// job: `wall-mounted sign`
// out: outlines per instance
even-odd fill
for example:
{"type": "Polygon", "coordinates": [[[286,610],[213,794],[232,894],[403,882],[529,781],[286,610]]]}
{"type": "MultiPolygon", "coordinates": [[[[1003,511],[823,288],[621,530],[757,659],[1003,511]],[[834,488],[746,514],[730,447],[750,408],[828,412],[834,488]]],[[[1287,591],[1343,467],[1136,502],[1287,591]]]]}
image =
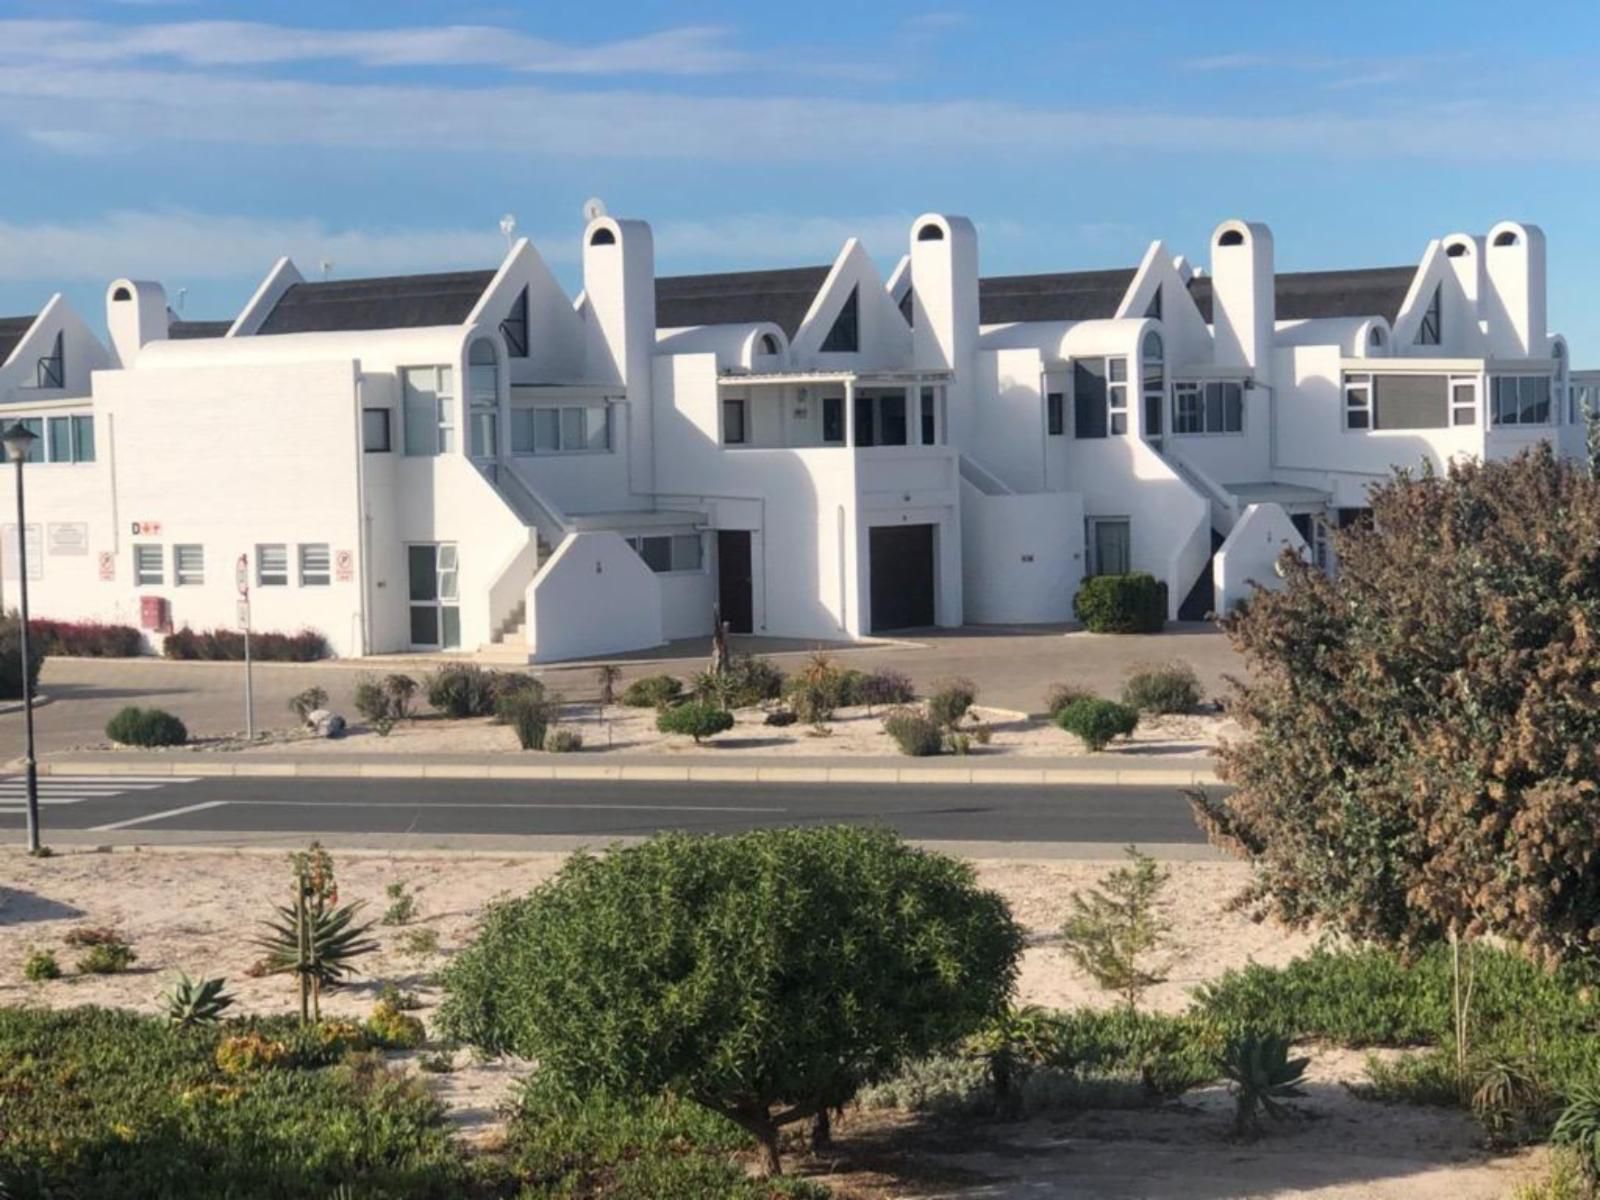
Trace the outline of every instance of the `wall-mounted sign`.
{"type": "MultiPolygon", "coordinates": [[[[7,578],[19,578],[18,527],[14,522],[0,527],[0,568],[7,578]]],[[[41,579],[44,553],[44,531],[42,525],[29,523],[26,528],[27,577],[31,580],[41,579]]]]}
{"type": "Polygon", "coordinates": [[[335,577],[340,582],[349,582],[353,580],[353,556],[349,550],[338,550],[335,556],[335,577]]]}
{"type": "Polygon", "coordinates": [[[133,521],[131,525],[131,533],[135,536],[160,536],[162,531],[162,524],[158,521],[133,521]]]}
{"type": "Polygon", "coordinates": [[[115,555],[109,551],[100,551],[98,557],[98,564],[99,580],[104,581],[115,581],[115,555]]]}
{"type": "Polygon", "coordinates": [[[70,522],[72,523],[48,523],[47,528],[47,548],[49,554],[61,556],[86,556],[88,552],[88,527],[86,523],[70,522]]]}

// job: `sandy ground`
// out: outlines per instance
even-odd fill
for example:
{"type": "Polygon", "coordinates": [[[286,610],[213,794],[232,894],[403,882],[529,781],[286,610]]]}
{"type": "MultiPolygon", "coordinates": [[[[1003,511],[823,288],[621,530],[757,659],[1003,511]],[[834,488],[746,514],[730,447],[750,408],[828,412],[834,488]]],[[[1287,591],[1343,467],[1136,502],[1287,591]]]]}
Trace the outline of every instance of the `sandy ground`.
{"type": "MultiPolygon", "coordinates": [[[[822,734],[801,723],[780,727],[765,725],[766,712],[758,707],[738,710],[734,728],[697,745],[687,736],[665,735],[656,730],[656,710],[611,706],[602,713],[593,704],[569,705],[560,724],[583,735],[583,757],[644,754],[733,759],[744,757],[901,757],[882,725],[884,709],[842,708],[822,734]]],[[[238,737],[198,739],[182,751],[156,751],[162,753],[225,751],[281,753],[292,749],[297,755],[388,754],[424,757],[441,754],[523,754],[511,728],[486,718],[451,720],[430,713],[400,724],[384,737],[355,721],[343,738],[326,739],[293,729],[279,729],[251,744],[238,737]]],[[[1081,740],[1046,721],[1008,710],[976,706],[961,727],[970,735],[981,726],[990,731],[987,746],[971,738],[969,754],[975,758],[1077,757],[1089,752],[1081,740]]],[[[1240,736],[1238,724],[1214,713],[1144,717],[1132,737],[1112,742],[1109,752],[1169,759],[1213,754],[1219,739],[1240,736]]],[[[113,744],[100,741],[78,749],[109,749],[113,744]]]]}
{"type": "MultiPolygon", "coordinates": [[[[1475,1128],[1459,1113],[1361,1102],[1344,1085],[1364,1078],[1363,1055],[1317,1051],[1303,1120],[1247,1147],[1225,1141],[1227,1099],[1221,1089],[1204,1089],[1156,1112],[1091,1112],[970,1130],[922,1130],[912,1118],[860,1113],[839,1129],[864,1162],[837,1164],[834,1172],[859,1195],[1009,1197],[1210,1197],[1298,1195],[1341,1200],[1369,1197],[1466,1200],[1504,1196],[1539,1166],[1538,1154],[1490,1158],[1474,1148],[1475,1128]],[[892,1137],[889,1166],[873,1165],[874,1148],[892,1137]]],[[[75,852],[42,861],[0,850],[0,1004],[104,1004],[159,1012],[159,995],[177,970],[225,976],[242,1012],[289,1012],[297,1002],[290,980],[245,976],[259,953],[248,940],[286,891],[290,875],[282,852],[120,850],[109,853],[75,852]],[[75,976],[64,935],[78,925],[110,925],[121,931],[140,955],[133,971],[115,976],[75,976]],[[22,962],[31,948],[53,949],[68,975],[37,985],[22,980],[22,962]]],[[[378,928],[382,949],[363,961],[363,977],[326,998],[325,1012],[364,1017],[384,980],[421,995],[425,1021],[439,998],[428,978],[468,939],[481,906],[498,895],[524,892],[559,868],[559,854],[510,857],[339,853],[336,857],[341,898],[365,900],[374,917],[385,909],[384,885],[402,881],[417,894],[419,914],[411,926],[378,928]],[[438,954],[407,955],[402,944],[414,929],[436,930],[441,948],[438,954]]],[[[1167,982],[1149,993],[1148,1006],[1170,1012],[1183,1008],[1193,984],[1250,961],[1279,964],[1310,948],[1311,938],[1253,922],[1225,907],[1245,879],[1238,863],[1172,863],[1169,910],[1174,936],[1167,982]]],[[[1020,1001],[1060,1006],[1110,1002],[1064,958],[1055,936],[1072,890],[1097,882],[1110,863],[978,861],[979,880],[1004,895],[1030,934],[1020,980],[1020,1001]]],[[[463,1051],[453,1074],[427,1076],[469,1137],[493,1137],[496,1113],[520,1064],[475,1064],[463,1051]]]]}

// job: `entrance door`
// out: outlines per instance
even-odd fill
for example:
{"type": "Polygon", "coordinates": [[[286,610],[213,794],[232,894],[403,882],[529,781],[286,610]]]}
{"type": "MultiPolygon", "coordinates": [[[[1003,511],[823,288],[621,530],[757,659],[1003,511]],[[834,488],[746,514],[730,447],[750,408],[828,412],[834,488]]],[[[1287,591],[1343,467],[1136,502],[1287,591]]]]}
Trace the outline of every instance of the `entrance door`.
{"type": "Polygon", "coordinates": [[[746,530],[718,530],[717,537],[719,584],[719,603],[721,617],[732,633],[753,633],[753,583],[751,533],[746,530]]]}
{"type": "Polygon", "coordinates": [[[450,543],[438,544],[416,544],[408,546],[410,644],[415,648],[455,649],[460,647],[460,627],[457,547],[450,543]]]}
{"type": "Polygon", "coordinates": [[[1089,575],[1121,575],[1131,572],[1131,523],[1125,518],[1088,518],[1089,575]]]}
{"type": "Polygon", "coordinates": [[[873,632],[932,626],[935,619],[935,527],[930,524],[874,527],[869,528],[869,564],[871,627],[873,632]]]}

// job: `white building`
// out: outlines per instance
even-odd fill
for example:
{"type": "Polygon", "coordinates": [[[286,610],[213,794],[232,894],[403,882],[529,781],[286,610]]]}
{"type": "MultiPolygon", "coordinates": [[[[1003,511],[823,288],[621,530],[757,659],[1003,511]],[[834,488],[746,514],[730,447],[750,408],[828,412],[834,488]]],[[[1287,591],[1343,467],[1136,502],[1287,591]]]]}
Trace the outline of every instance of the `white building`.
{"type": "MultiPolygon", "coordinates": [[[[1545,330],[1545,240],[1537,227],[1508,223],[1431,242],[1417,266],[1279,275],[1267,227],[1230,220],[1216,228],[1204,271],[1155,242],[1131,270],[980,278],[976,230],[965,218],[929,214],[912,223],[906,255],[886,281],[854,239],[825,267],[656,278],[649,225],[599,216],[583,230],[583,293],[569,298],[526,239],[495,270],[311,283],[283,259],[233,322],[174,321],[159,284],[119,279],[107,291],[108,349],[58,297],[36,317],[0,322],[0,412],[45,434],[29,477],[31,598],[39,615],[141,623],[153,631],[234,625],[241,557],[256,629],[318,628],[341,655],[501,644],[508,656],[545,661],[646,647],[710,631],[714,604],[736,631],[828,640],[916,626],[1066,621],[1085,574],[1143,569],[1166,583],[1173,617],[1229,607],[1288,545],[1323,557],[1325,528],[1351,520],[1391,467],[1508,454],[1538,437],[1579,455],[1585,435],[1563,339],[1545,330]]],[[[4,604],[17,574],[15,520],[5,528],[4,604]]]]}

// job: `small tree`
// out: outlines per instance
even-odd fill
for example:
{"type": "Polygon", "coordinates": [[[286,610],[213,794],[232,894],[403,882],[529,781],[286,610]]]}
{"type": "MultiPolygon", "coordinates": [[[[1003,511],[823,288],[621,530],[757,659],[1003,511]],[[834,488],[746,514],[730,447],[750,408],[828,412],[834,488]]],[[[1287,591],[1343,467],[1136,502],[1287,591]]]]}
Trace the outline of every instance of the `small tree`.
{"type": "Polygon", "coordinates": [[[615,664],[602,664],[597,670],[596,679],[599,689],[599,712],[603,716],[606,709],[614,705],[617,700],[617,687],[622,674],[621,668],[615,664]]]}
{"type": "Polygon", "coordinates": [[[598,857],[577,853],[555,879],[528,896],[491,907],[477,940],[446,967],[442,1031],[492,1052],[511,1052],[534,1059],[563,1086],[631,1094],[667,1091],[700,1104],[744,1128],[760,1142],[764,1173],[780,1172],[779,1130],[846,1102],[858,1088],[895,1070],[902,1061],[951,1046],[1004,1011],[1015,977],[1023,936],[1000,897],[977,887],[969,865],[910,847],[888,831],[822,827],[759,831],[732,837],[663,836],[598,857]]]}
{"type": "Polygon", "coordinates": [[[1071,911],[1062,932],[1064,948],[1071,960],[1103,989],[1117,993],[1130,1011],[1135,1009],[1145,989],[1165,981],[1164,968],[1148,960],[1165,945],[1170,926],[1157,909],[1170,873],[1131,845],[1125,851],[1129,864],[1111,871],[1096,890],[1074,893],[1070,898],[1071,911]]]}
{"type": "Polygon", "coordinates": [[[697,745],[704,739],[732,728],[735,722],[733,715],[710,701],[695,700],[661,710],[657,717],[657,727],[660,732],[690,735],[697,745]]]}
{"type": "Polygon", "coordinates": [[[321,992],[355,973],[353,959],[378,949],[378,943],[367,936],[373,923],[356,924],[362,906],[360,902],[339,906],[331,856],[315,841],[307,850],[290,856],[295,878],[295,898],[290,905],[278,907],[278,920],[266,922],[267,933],[253,940],[268,953],[265,962],[266,973],[295,975],[300,995],[300,1019],[303,1024],[319,1020],[321,992]]]}

